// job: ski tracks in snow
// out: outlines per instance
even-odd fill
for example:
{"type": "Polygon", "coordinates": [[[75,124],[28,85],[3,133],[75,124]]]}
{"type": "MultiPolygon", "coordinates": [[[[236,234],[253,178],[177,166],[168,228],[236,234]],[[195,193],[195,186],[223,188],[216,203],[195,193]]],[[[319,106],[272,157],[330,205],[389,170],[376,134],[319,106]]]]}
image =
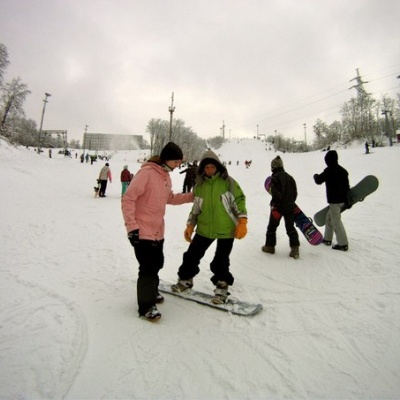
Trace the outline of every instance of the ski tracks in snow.
{"type": "Polygon", "coordinates": [[[77,305],[55,293],[41,287],[37,284],[23,280],[9,273],[2,273],[1,285],[2,300],[0,304],[0,377],[1,397],[5,399],[29,399],[36,398],[57,399],[64,398],[75,378],[77,372],[86,352],[87,342],[86,321],[77,305]]]}

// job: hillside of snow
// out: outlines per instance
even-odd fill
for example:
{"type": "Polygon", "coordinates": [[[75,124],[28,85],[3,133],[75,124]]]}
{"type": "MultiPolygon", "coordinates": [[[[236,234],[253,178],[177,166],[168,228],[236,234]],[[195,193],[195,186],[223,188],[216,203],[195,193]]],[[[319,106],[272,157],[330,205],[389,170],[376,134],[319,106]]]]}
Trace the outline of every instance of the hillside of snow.
{"type": "MultiPolygon", "coordinates": [[[[246,195],[249,220],[247,237],[235,242],[231,257],[231,270],[236,280],[230,291],[234,297],[263,304],[263,311],[254,317],[239,317],[167,295],[160,309],[163,318],[155,324],[138,318],[136,299],[137,261],[127,239],[120,209],[120,173],[125,163],[136,174],[143,152],[119,152],[109,160],[114,180],[108,186],[106,199],[94,198],[93,187],[104,161],[82,164],[78,158],[53,154],[53,158],[0,141],[1,235],[0,258],[0,399],[393,399],[400,399],[400,274],[399,247],[400,219],[397,205],[400,194],[400,146],[370,149],[373,153],[365,156],[363,144],[338,149],[339,161],[349,172],[352,186],[369,173],[378,177],[380,185],[375,193],[342,215],[349,239],[349,252],[337,252],[326,246],[310,246],[300,233],[300,259],[288,258],[289,246],[283,223],[279,227],[276,255],[261,253],[268,219],[270,198],[263,188],[264,178],[270,174],[270,161],[278,154],[282,156],[285,168],[296,180],[299,193],[298,204],[309,217],[326,205],[325,188],[314,184],[312,176],[325,168],[323,152],[290,154],[275,153],[261,141],[247,139],[228,142],[215,152],[228,164],[228,172],[238,181],[246,195]],[[245,168],[244,160],[252,160],[251,168],[245,168]]],[[[166,216],[165,265],[159,276],[173,283],[187,245],[182,235],[191,204],[168,206],[166,216]]],[[[215,247],[211,246],[202,261],[200,274],[195,278],[195,289],[212,292],[209,267],[215,247]]],[[[175,170],[171,175],[175,191],[181,191],[184,175],[175,170]]]]}

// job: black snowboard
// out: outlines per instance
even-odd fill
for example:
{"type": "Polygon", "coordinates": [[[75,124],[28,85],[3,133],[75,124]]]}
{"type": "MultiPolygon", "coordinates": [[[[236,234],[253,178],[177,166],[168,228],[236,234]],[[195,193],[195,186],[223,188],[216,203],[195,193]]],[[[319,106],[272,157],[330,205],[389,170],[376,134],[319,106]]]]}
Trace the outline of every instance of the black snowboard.
{"type": "MultiPolygon", "coordinates": [[[[341,212],[342,212],[348,209],[358,202],[363,201],[367,196],[376,191],[379,185],[379,181],[374,175],[369,175],[364,178],[357,184],[349,190],[347,197],[347,204],[342,207],[341,212]]],[[[314,216],[314,222],[319,226],[324,226],[329,208],[328,206],[318,212],[314,216]]]]}

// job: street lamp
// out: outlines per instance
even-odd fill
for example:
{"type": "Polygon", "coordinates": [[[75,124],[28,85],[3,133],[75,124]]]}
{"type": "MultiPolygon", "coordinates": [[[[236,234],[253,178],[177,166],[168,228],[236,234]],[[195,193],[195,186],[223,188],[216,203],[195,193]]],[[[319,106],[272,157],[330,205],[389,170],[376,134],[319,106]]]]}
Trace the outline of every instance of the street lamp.
{"type": "Polygon", "coordinates": [[[174,92],[172,92],[171,102],[171,106],[169,107],[170,117],[169,137],[169,141],[173,140],[172,139],[172,127],[173,117],[173,113],[175,109],[174,105],[173,107],[174,97],[174,92]]]}
{"type": "Polygon", "coordinates": [[[41,137],[43,122],[45,111],[47,100],[47,98],[51,96],[51,94],[47,93],[45,93],[45,98],[43,101],[44,103],[42,112],[41,121],[38,137],[38,146],[37,151],[39,155],[41,151],[40,148],[41,137]]]}

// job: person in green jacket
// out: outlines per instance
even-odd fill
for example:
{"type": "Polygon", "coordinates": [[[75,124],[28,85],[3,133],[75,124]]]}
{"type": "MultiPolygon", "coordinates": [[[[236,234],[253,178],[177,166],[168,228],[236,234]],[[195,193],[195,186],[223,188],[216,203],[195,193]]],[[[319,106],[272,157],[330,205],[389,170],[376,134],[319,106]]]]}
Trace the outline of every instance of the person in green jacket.
{"type": "Polygon", "coordinates": [[[184,234],[185,240],[191,243],[183,256],[183,261],[178,271],[178,282],[171,287],[176,292],[183,292],[193,287],[193,277],[200,272],[199,265],[203,256],[212,243],[217,240],[215,255],[210,264],[212,274],[211,281],[215,286],[213,302],[217,304],[224,304],[228,298],[228,287],[234,283],[234,278],[230,271],[230,254],[233,247],[234,239],[243,239],[247,233],[247,221],[246,198],[238,183],[228,175],[227,169],[220,161],[217,155],[209,149],[202,157],[197,171],[196,184],[194,188],[194,203],[188,219],[184,234]],[[196,232],[193,239],[192,235],[196,226],[196,232]]]}

